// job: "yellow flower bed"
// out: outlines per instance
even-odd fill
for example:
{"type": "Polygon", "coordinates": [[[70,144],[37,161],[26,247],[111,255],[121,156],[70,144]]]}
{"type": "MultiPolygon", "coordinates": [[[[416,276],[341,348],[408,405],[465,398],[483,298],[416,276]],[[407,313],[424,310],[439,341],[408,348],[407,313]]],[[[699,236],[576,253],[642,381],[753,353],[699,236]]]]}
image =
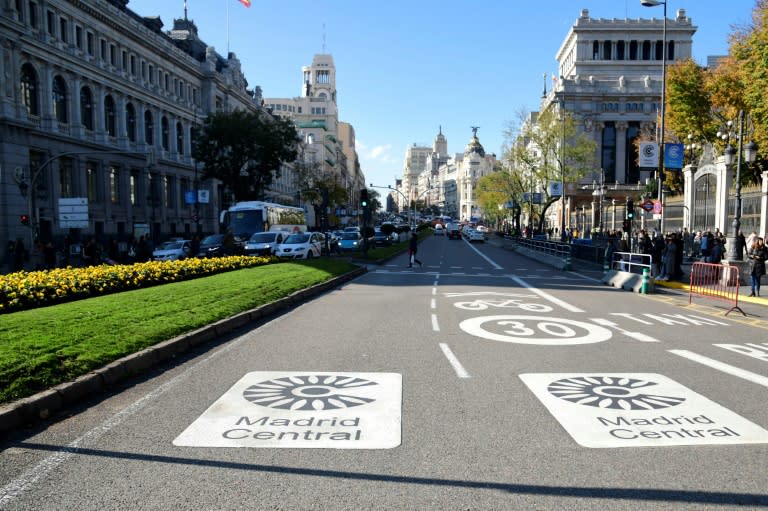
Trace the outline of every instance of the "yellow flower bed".
{"type": "Polygon", "coordinates": [[[0,276],[0,313],[10,312],[111,293],[146,287],[234,270],[267,264],[276,260],[272,257],[233,256],[220,258],[202,259],[192,258],[179,261],[148,262],[129,265],[104,265],[81,268],[68,268],[29,272],[19,272],[0,276]]]}

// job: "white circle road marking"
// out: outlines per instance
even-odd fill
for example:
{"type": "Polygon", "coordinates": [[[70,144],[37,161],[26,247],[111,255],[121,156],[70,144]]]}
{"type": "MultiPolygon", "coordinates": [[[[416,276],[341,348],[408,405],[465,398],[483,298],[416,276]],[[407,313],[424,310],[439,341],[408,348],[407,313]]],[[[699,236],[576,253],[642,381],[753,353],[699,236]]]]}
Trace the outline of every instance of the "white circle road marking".
{"type": "Polygon", "coordinates": [[[459,325],[462,330],[471,335],[491,340],[520,344],[557,345],[572,345],[596,343],[606,341],[612,337],[612,332],[606,328],[593,324],[569,319],[538,316],[516,315],[498,315],[471,318],[463,321],[459,325]],[[493,332],[484,328],[486,323],[494,323],[502,333],[493,332]],[[543,334],[551,337],[537,337],[543,334]]]}

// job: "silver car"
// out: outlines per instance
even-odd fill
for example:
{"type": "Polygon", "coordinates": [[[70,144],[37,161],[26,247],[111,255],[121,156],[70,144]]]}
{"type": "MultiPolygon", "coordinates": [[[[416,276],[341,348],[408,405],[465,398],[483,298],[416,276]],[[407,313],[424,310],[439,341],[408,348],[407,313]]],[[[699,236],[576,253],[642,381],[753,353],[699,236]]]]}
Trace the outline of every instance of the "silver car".
{"type": "Polygon", "coordinates": [[[245,255],[276,255],[278,247],[283,241],[288,234],[280,231],[269,231],[267,232],[261,232],[253,234],[245,244],[245,255]]]}

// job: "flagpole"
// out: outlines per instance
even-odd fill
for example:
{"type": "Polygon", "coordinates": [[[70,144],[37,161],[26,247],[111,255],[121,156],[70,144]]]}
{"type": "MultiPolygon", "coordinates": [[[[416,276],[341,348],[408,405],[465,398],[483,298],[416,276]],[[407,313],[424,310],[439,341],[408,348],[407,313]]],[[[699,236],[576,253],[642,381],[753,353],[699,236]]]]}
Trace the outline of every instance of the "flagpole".
{"type": "Polygon", "coordinates": [[[228,59],[229,51],[229,5],[230,1],[226,0],[227,9],[226,10],[226,41],[227,57],[228,59]]]}

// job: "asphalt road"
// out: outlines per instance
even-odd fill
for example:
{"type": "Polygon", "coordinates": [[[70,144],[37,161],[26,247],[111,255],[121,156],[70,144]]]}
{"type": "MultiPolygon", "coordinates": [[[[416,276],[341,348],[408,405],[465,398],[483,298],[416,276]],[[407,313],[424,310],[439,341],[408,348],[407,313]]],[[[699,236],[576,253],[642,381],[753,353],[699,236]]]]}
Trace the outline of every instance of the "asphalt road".
{"type": "Polygon", "coordinates": [[[645,296],[603,286],[596,271],[562,272],[497,246],[433,237],[419,245],[424,268],[409,269],[404,255],[269,322],[239,332],[37,426],[6,435],[0,446],[0,509],[58,510],[167,509],[555,509],[768,509],[768,324],[761,306],[745,303],[746,319],[700,299],[690,307],[686,296],[668,292],[645,296]]]}

